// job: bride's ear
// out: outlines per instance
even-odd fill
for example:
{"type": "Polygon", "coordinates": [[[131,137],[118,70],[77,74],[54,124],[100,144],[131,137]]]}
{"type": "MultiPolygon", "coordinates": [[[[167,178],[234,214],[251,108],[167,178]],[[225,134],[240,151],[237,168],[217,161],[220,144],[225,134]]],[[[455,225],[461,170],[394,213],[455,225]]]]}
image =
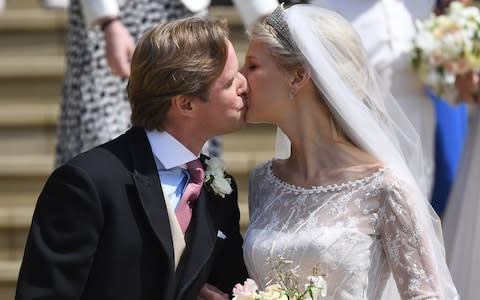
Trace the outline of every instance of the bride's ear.
{"type": "Polygon", "coordinates": [[[297,92],[303,88],[310,80],[310,75],[306,70],[306,69],[302,67],[292,70],[291,73],[292,78],[291,80],[292,88],[297,92]]]}

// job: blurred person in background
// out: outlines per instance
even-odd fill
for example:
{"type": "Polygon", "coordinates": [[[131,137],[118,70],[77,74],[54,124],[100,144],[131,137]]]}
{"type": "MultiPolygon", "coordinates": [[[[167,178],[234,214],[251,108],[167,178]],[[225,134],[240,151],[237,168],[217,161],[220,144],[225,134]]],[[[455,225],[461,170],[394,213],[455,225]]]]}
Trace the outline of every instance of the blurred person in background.
{"type": "MultiPolygon", "coordinates": [[[[432,205],[436,211],[440,216],[444,215],[451,189],[456,176],[462,154],[467,133],[468,123],[468,108],[467,104],[461,102],[454,106],[450,105],[440,97],[429,90],[426,91],[431,97],[434,105],[436,117],[435,144],[435,166],[434,183],[432,193],[432,205]]],[[[446,0],[436,0],[435,14],[443,14],[452,1],[446,0]]],[[[462,0],[461,2],[467,5],[473,4],[471,0],[462,0]]]]}
{"type": "Polygon", "coordinates": [[[43,6],[48,9],[66,9],[68,6],[70,1],[68,0],[41,0],[43,6]]]}
{"type": "Polygon", "coordinates": [[[461,94],[461,98],[471,105],[471,117],[468,131],[468,135],[462,155],[458,171],[449,196],[444,217],[443,228],[447,261],[454,281],[462,300],[477,300],[480,292],[480,287],[477,282],[480,277],[480,189],[479,181],[480,171],[480,75],[471,72],[466,74],[459,80],[457,78],[457,86],[461,94]]]}
{"type": "MultiPolygon", "coordinates": [[[[67,44],[67,57],[61,105],[61,111],[57,131],[56,165],[61,165],[77,154],[96,146],[121,134],[130,126],[130,111],[125,88],[130,71],[130,59],[137,40],[148,29],[160,23],[194,15],[205,15],[211,0],[71,0],[68,11],[67,44]]],[[[219,156],[222,149],[219,138],[212,138],[205,146],[203,152],[211,156],[219,156]]]]}

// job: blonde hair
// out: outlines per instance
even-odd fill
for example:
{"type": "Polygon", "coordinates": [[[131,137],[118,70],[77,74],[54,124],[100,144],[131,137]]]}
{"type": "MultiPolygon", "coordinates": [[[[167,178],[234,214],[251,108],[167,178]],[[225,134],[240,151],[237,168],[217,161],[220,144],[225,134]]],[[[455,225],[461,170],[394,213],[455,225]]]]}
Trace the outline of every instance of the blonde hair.
{"type": "Polygon", "coordinates": [[[190,17],[158,25],[146,32],[139,41],[133,55],[131,65],[131,73],[127,88],[128,95],[132,111],[131,119],[132,125],[142,127],[148,130],[163,130],[166,115],[171,105],[171,97],[181,94],[196,97],[203,101],[206,101],[211,85],[215,79],[219,77],[222,72],[227,59],[228,51],[227,43],[229,32],[226,20],[207,17],[190,17]]]}

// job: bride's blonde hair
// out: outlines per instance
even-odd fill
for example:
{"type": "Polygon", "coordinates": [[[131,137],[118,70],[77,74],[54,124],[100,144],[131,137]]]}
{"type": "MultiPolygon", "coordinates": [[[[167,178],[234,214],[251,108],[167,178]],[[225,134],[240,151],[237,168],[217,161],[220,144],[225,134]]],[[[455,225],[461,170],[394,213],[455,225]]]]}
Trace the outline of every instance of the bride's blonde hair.
{"type": "MultiPolygon", "coordinates": [[[[335,14],[326,14],[315,23],[317,30],[321,35],[320,39],[325,43],[328,43],[339,52],[337,59],[342,60],[336,63],[340,66],[339,73],[346,76],[343,78],[351,78],[352,69],[358,72],[359,76],[364,78],[363,82],[367,85],[369,76],[368,59],[363,49],[361,41],[356,32],[351,25],[342,18],[337,18],[335,14]]],[[[289,35],[288,28],[275,24],[276,20],[282,16],[275,16],[272,21],[272,16],[268,16],[263,18],[254,24],[248,32],[250,39],[265,43],[270,53],[279,66],[286,70],[291,70],[297,68],[309,69],[308,64],[302,53],[294,43],[289,35]]],[[[350,137],[346,135],[339,122],[335,121],[335,116],[329,108],[329,113],[331,124],[333,137],[338,135],[342,136],[354,144],[350,137]]],[[[358,79],[349,83],[349,87],[355,91],[360,98],[366,98],[365,92],[365,87],[358,87],[358,79]]],[[[316,86],[320,98],[323,104],[328,108],[328,103],[325,98],[320,87],[316,86]]]]}

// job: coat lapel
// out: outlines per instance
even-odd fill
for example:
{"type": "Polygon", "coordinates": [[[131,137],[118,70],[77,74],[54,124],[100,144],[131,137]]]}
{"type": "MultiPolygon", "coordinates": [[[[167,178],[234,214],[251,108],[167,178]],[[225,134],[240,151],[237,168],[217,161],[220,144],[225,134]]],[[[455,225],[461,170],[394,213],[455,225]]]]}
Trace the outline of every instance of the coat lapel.
{"type": "Polygon", "coordinates": [[[215,247],[216,238],[218,227],[214,213],[214,197],[204,186],[199,197],[195,203],[192,218],[187,234],[187,245],[177,270],[177,288],[176,299],[182,299],[183,295],[194,282],[200,273],[205,267],[212,255],[215,247]]]}
{"type": "Polygon", "coordinates": [[[174,270],[174,254],[172,238],[168,215],[164,197],[161,187],[153,155],[145,133],[143,129],[135,127],[129,130],[129,144],[134,168],[133,173],[133,179],[137,188],[140,201],[150,225],[153,231],[163,247],[170,263],[171,270],[174,270]]]}

